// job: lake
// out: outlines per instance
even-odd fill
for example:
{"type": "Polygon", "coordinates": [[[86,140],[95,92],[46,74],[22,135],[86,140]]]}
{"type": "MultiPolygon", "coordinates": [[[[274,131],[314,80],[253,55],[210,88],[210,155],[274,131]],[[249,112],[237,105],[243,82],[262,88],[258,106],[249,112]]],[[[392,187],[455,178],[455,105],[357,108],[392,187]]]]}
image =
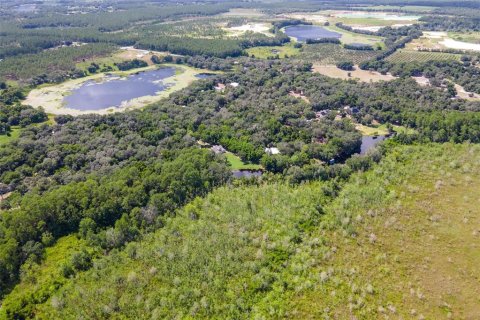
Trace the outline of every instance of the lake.
{"type": "Polygon", "coordinates": [[[232,171],[234,178],[251,178],[258,177],[262,176],[263,172],[259,170],[236,170],[232,171]]]}
{"type": "Polygon", "coordinates": [[[308,39],[332,38],[340,39],[342,35],[339,33],[331,31],[319,26],[307,25],[298,25],[294,26],[289,26],[285,28],[285,32],[289,37],[293,37],[300,41],[305,41],[308,39]]]}
{"type": "Polygon", "coordinates": [[[362,139],[361,149],[360,154],[363,155],[365,154],[371,149],[378,145],[378,144],[386,139],[386,136],[375,136],[377,137],[369,136],[363,136],[362,139]]]}
{"type": "Polygon", "coordinates": [[[137,98],[145,96],[152,96],[168,87],[161,81],[175,75],[175,68],[171,67],[140,72],[126,77],[121,77],[109,75],[101,82],[97,82],[92,80],[84,82],[81,86],[73,90],[70,95],[66,96],[63,100],[67,108],[83,111],[88,110],[100,110],[112,107],[120,107],[122,103],[137,98]]]}

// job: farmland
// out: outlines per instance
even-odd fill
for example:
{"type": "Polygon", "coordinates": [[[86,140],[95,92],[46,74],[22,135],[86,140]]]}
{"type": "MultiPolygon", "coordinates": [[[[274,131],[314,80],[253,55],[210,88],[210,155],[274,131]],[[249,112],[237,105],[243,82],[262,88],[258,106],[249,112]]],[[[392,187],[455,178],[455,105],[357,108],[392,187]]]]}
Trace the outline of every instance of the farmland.
{"type": "Polygon", "coordinates": [[[325,65],[335,64],[339,62],[346,61],[351,61],[356,64],[358,64],[366,60],[368,60],[374,57],[378,54],[376,51],[366,51],[352,50],[346,49],[339,45],[333,44],[316,44],[312,45],[306,46],[298,57],[314,62],[318,64],[325,65]]]}
{"type": "Polygon", "coordinates": [[[396,52],[385,60],[398,63],[411,62],[425,62],[433,60],[436,61],[460,61],[461,54],[456,54],[437,52],[422,52],[420,51],[408,50],[403,49],[396,52]]]}

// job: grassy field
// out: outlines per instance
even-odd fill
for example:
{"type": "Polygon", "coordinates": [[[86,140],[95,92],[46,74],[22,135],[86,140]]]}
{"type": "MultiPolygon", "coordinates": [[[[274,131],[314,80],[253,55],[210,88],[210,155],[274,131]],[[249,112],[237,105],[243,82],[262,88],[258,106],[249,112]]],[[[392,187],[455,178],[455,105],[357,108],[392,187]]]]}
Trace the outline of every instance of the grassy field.
{"type": "Polygon", "coordinates": [[[250,48],[246,50],[249,56],[253,56],[257,58],[264,59],[275,57],[277,54],[281,58],[285,58],[286,56],[290,57],[298,55],[300,53],[300,49],[294,47],[292,42],[283,46],[263,46],[250,48]]]}
{"type": "MultiPolygon", "coordinates": [[[[392,318],[397,319],[475,319],[480,312],[480,288],[477,281],[480,271],[476,266],[480,263],[479,244],[480,229],[479,192],[480,173],[478,167],[480,151],[477,145],[454,146],[445,146],[405,148],[395,156],[405,164],[391,164],[398,171],[391,176],[358,180],[357,191],[353,185],[344,190],[337,207],[339,211],[345,206],[358,226],[354,237],[346,237],[338,232],[323,234],[335,248],[325,263],[315,268],[322,279],[323,284],[314,289],[296,295],[291,304],[297,318],[324,316],[326,312],[332,318],[345,319],[353,317],[360,319],[392,318]],[[366,193],[369,188],[391,196],[380,196],[381,201],[367,201],[366,193]],[[341,199],[348,199],[348,205],[341,205],[341,199]]],[[[373,174],[386,174],[378,168],[373,174]]]]}
{"type": "Polygon", "coordinates": [[[340,18],[335,18],[330,20],[334,23],[340,22],[346,25],[353,26],[357,26],[372,27],[379,26],[383,27],[390,26],[395,24],[402,23],[402,21],[390,21],[382,19],[374,18],[349,18],[344,17],[340,18]]]}
{"type": "Polygon", "coordinates": [[[17,126],[13,126],[11,129],[10,135],[0,135],[0,145],[6,144],[7,143],[16,139],[20,136],[21,128],[17,126]]]}
{"type": "Polygon", "coordinates": [[[450,32],[449,31],[448,36],[455,40],[460,41],[472,43],[480,44],[480,32],[468,31],[465,32],[450,32]]]}
{"type": "MultiPolygon", "coordinates": [[[[377,126],[367,126],[360,124],[356,124],[355,127],[362,135],[367,136],[386,135],[390,132],[389,131],[386,124],[382,124],[377,126]]],[[[399,133],[412,134],[416,132],[414,129],[401,126],[393,125],[393,131],[397,133],[399,133]]]]}
{"type": "Polygon", "coordinates": [[[385,60],[399,63],[404,62],[426,62],[431,60],[446,61],[454,60],[455,61],[459,61],[462,55],[458,54],[454,54],[437,52],[423,52],[411,50],[399,50],[390,56],[385,60]]]}
{"type": "Polygon", "coordinates": [[[113,68],[114,70],[118,70],[115,65],[115,63],[119,63],[120,62],[128,60],[119,56],[119,52],[112,55],[105,57],[99,57],[88,59],[87,59],[76,64],[76,68],[82,70],[87,71],[88,66],[90,66],[92,62],[98,64],[101,68],[105,66],[109,66],[113,68]]]}
{"type": "Polygon", "coordinates": [[[233,171],[234,170],[257,170],[262,169],[262,165],[250,164],[245,164],[241,159],[241,158],[234,154],[230,152],[226,152],[225,155],[233,171]]]}
{"type": "Polygon", "coordinates": [[[334,25],[332,25],[325,28],[334,32],[342,33],[342,37],[340,39],[342,43],[350,44],[355,43],[360,43],[364,44],[371,45],[375,48],[379,45],[382,49],[386,48],[382,37],[366,35],[361,34],[344,30],[334,25]]]}
{"type": "Polygon", "coordinates": [[[425,12],[430,12],[436,9],[438,7],[426,6],[408,6],[410,5],[403,6],[383,5],[380,5],[376,6],[371,6],[365,7],[365,9],[378,10],[400,10],[412,12],[420,12],[418,13],[425,12]]]}

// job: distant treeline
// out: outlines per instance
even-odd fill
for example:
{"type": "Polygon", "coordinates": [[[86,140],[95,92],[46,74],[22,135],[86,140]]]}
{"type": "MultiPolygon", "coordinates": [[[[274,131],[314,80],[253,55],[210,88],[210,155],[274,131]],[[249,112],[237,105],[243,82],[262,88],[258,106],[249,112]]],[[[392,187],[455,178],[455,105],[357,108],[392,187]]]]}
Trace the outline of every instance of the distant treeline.
{"type": "Polygon", "coordinates": [[[341,41],[337,38],[324,38],[312,39],[308,38],[310,39],[306,39],[305,43],[308,44],[328,43],[337,44],[341,44],[341,41]]]}

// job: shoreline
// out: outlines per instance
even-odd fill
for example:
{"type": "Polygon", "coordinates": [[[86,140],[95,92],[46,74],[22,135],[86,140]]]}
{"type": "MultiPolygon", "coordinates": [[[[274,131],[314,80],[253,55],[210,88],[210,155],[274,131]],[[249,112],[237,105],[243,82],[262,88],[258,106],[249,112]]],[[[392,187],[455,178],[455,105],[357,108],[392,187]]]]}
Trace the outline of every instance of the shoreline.
{"type": "Polygon", "coordinates": [[[35,108],[41,107],[48,113],[56,115],[65,114],[76,116],[88,114],[98,114],[102,115],[142,108],[148,105],[159,101],[168,96],[173,92],[180,90],[186,87],[196,80],[195,76],[202,73],[217,73],[209,70],[199,69],[187,66],[174,64],[162,64],[142,68],[138,68],[125,71],[117,71],[97,74],[71,80],[58,84],[54,84],[33,89],[22,102],[23,105],[29,105],[35,108]],[[106,79],[110,75],[122,77],[141,72],[159,69],[163,67],[171,67],[175,68],[176,72],[173,76],[163,79],[163,83],[167,88],[152,95],[143,96],[124,101],[119,107],[113,106],[97,110],[80,110],[69,108],[64,105],[64,98],[74,90],[78,88],[88,81],[101,81],[106,79]]]}

